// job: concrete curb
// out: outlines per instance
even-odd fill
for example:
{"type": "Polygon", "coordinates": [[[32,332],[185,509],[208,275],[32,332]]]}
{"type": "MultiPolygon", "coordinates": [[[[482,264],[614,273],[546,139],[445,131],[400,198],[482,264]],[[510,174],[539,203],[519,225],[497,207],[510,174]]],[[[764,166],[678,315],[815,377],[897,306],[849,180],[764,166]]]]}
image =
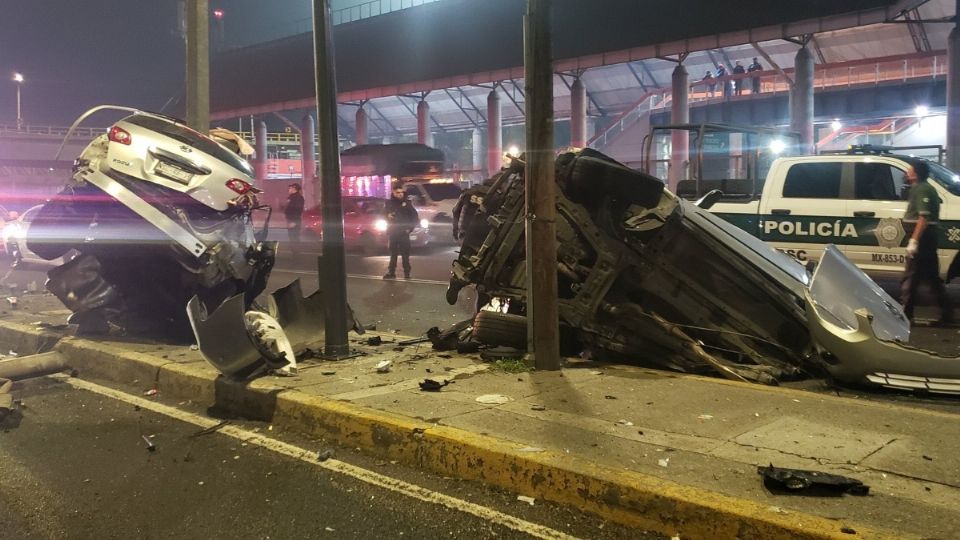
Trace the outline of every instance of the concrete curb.
{"type": "MultiPolygon", "coordinates": [[[[599,466],[586,460],[561,453],[524,451],[521,445],[455,428],[440,426],[398,415],[277,387],[268,381],[230,382],[206,364],[174,362],[146,353],[127,350],[120,344],[65,337],[55,346],[81,374],[125,384],[137,381],[143,386],[155,385],[165,397],[212,404],[250,418],[268,420],[278,427],[306,435],[322,437],[387,458],[449,476],[480,481],[515,492],[571,506],[621,524],[681,537],[758,539],[765,538],[803,539],[822,538],[902,538],[906,536],[797,512],[781,513],[755,502],[682,485],[632,471],[599,466]],[[845,527],[855,530],[856,534],[842,532],[845,527]]],[[[0,338],[19,335],[24,341],[41,334],[37,329],[0,321],[0,338]]]]}

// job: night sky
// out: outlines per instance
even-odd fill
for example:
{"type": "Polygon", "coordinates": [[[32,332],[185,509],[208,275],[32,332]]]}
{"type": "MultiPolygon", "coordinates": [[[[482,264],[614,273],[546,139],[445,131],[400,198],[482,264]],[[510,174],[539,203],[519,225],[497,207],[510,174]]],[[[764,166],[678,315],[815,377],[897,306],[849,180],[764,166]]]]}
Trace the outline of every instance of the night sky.
{"type": "MultiPolygon", "coordinates": [[[[88,108],[100,104],[126,105],[157,111],[167,105],[166,112],[176,111],[177,106],[167,102],[182,95],[184,80],[184,45],[180,36],[177,0],[0,0],[0,124],[14,124],[16,116],[14,71],[22,72],[26,80],[22,88],[22,106],[24,121],[32,125],[67,125],[88,108]]],[[[210,0],[211,9],[221,7],[227,11],[224,36],[228,46],[277,37],[304,25],[298,20],[310,17],[312,2],[308,0],[210,0]]],[[[215,47],[216,29],[211,29],[211,48],[215,47]]],[[[110,119],[99,123],[94,119],[91,124],[106,124],[110,119]]],[[[345,1],[336,0],[334,9],[345,1]]]]}

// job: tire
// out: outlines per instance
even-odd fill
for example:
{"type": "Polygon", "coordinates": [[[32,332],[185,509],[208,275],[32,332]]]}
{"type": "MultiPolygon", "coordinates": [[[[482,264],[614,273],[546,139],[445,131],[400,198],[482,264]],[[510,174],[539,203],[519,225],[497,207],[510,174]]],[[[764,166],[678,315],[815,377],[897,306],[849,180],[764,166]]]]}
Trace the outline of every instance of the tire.
{"type": "Polygon", "coordinates": [[[512,347],[521,350],[527,350],[527,320],[525,316],[499,313],[490,311],[481,311],[475,316],[473,335],[476,340],[487,345],[512,347]]]}

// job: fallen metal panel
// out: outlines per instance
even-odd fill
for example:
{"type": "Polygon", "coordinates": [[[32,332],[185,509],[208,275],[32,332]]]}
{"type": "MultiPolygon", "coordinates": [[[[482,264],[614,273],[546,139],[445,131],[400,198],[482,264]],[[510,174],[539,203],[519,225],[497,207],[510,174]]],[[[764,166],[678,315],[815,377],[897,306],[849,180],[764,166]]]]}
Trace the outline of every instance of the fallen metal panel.
{"type": "Polygon", "coordinates": [[[202,356],[222,373],[229,376],[248,376],[266,365],[259,350],[249,336],[245,323],[244,294],[239,294],[230,298],[212,312],[208,314],[198,297],[194,296],[187,305],[187,312],[202,356]]]}

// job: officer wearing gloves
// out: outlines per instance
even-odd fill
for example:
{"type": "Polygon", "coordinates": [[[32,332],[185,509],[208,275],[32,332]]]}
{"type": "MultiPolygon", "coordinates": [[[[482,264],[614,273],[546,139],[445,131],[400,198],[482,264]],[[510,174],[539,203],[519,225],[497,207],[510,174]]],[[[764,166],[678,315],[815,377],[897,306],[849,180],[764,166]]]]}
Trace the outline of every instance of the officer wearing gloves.
{"type": "Polygon", "coordinates": [[[411,247],[409,235],[419,222],[419,214],[407,197],[401,184],[394,184],[392,191],[392,196],[385,204],[385,218],[388,226],[387,230],[390,255],[388,270],[382,279],[395,279],[398,255],[402,258],[402,265],[405,280],[410,278],[411,268],[409,259],[411,247]]]}
{"type": "Polygon", "coordinates": [[[939,275],[939,262],[937,254],[937,243],[940,200],[935,188],[928,183],[929,167],[926,162],[917,160],[907,171],[906,178],[911,186],[909,193],[908,207],[904,215],[905,225],[915,224],[907,246],[907,256],[906,265],[901,281],[901,300],[905,313],[912,323],[914,315],[914,307],[920,283],[927,283],[935,294],[941,310],[937,325],[945,325],[953,322],[952,308],[944,284],[939,275]]]}

